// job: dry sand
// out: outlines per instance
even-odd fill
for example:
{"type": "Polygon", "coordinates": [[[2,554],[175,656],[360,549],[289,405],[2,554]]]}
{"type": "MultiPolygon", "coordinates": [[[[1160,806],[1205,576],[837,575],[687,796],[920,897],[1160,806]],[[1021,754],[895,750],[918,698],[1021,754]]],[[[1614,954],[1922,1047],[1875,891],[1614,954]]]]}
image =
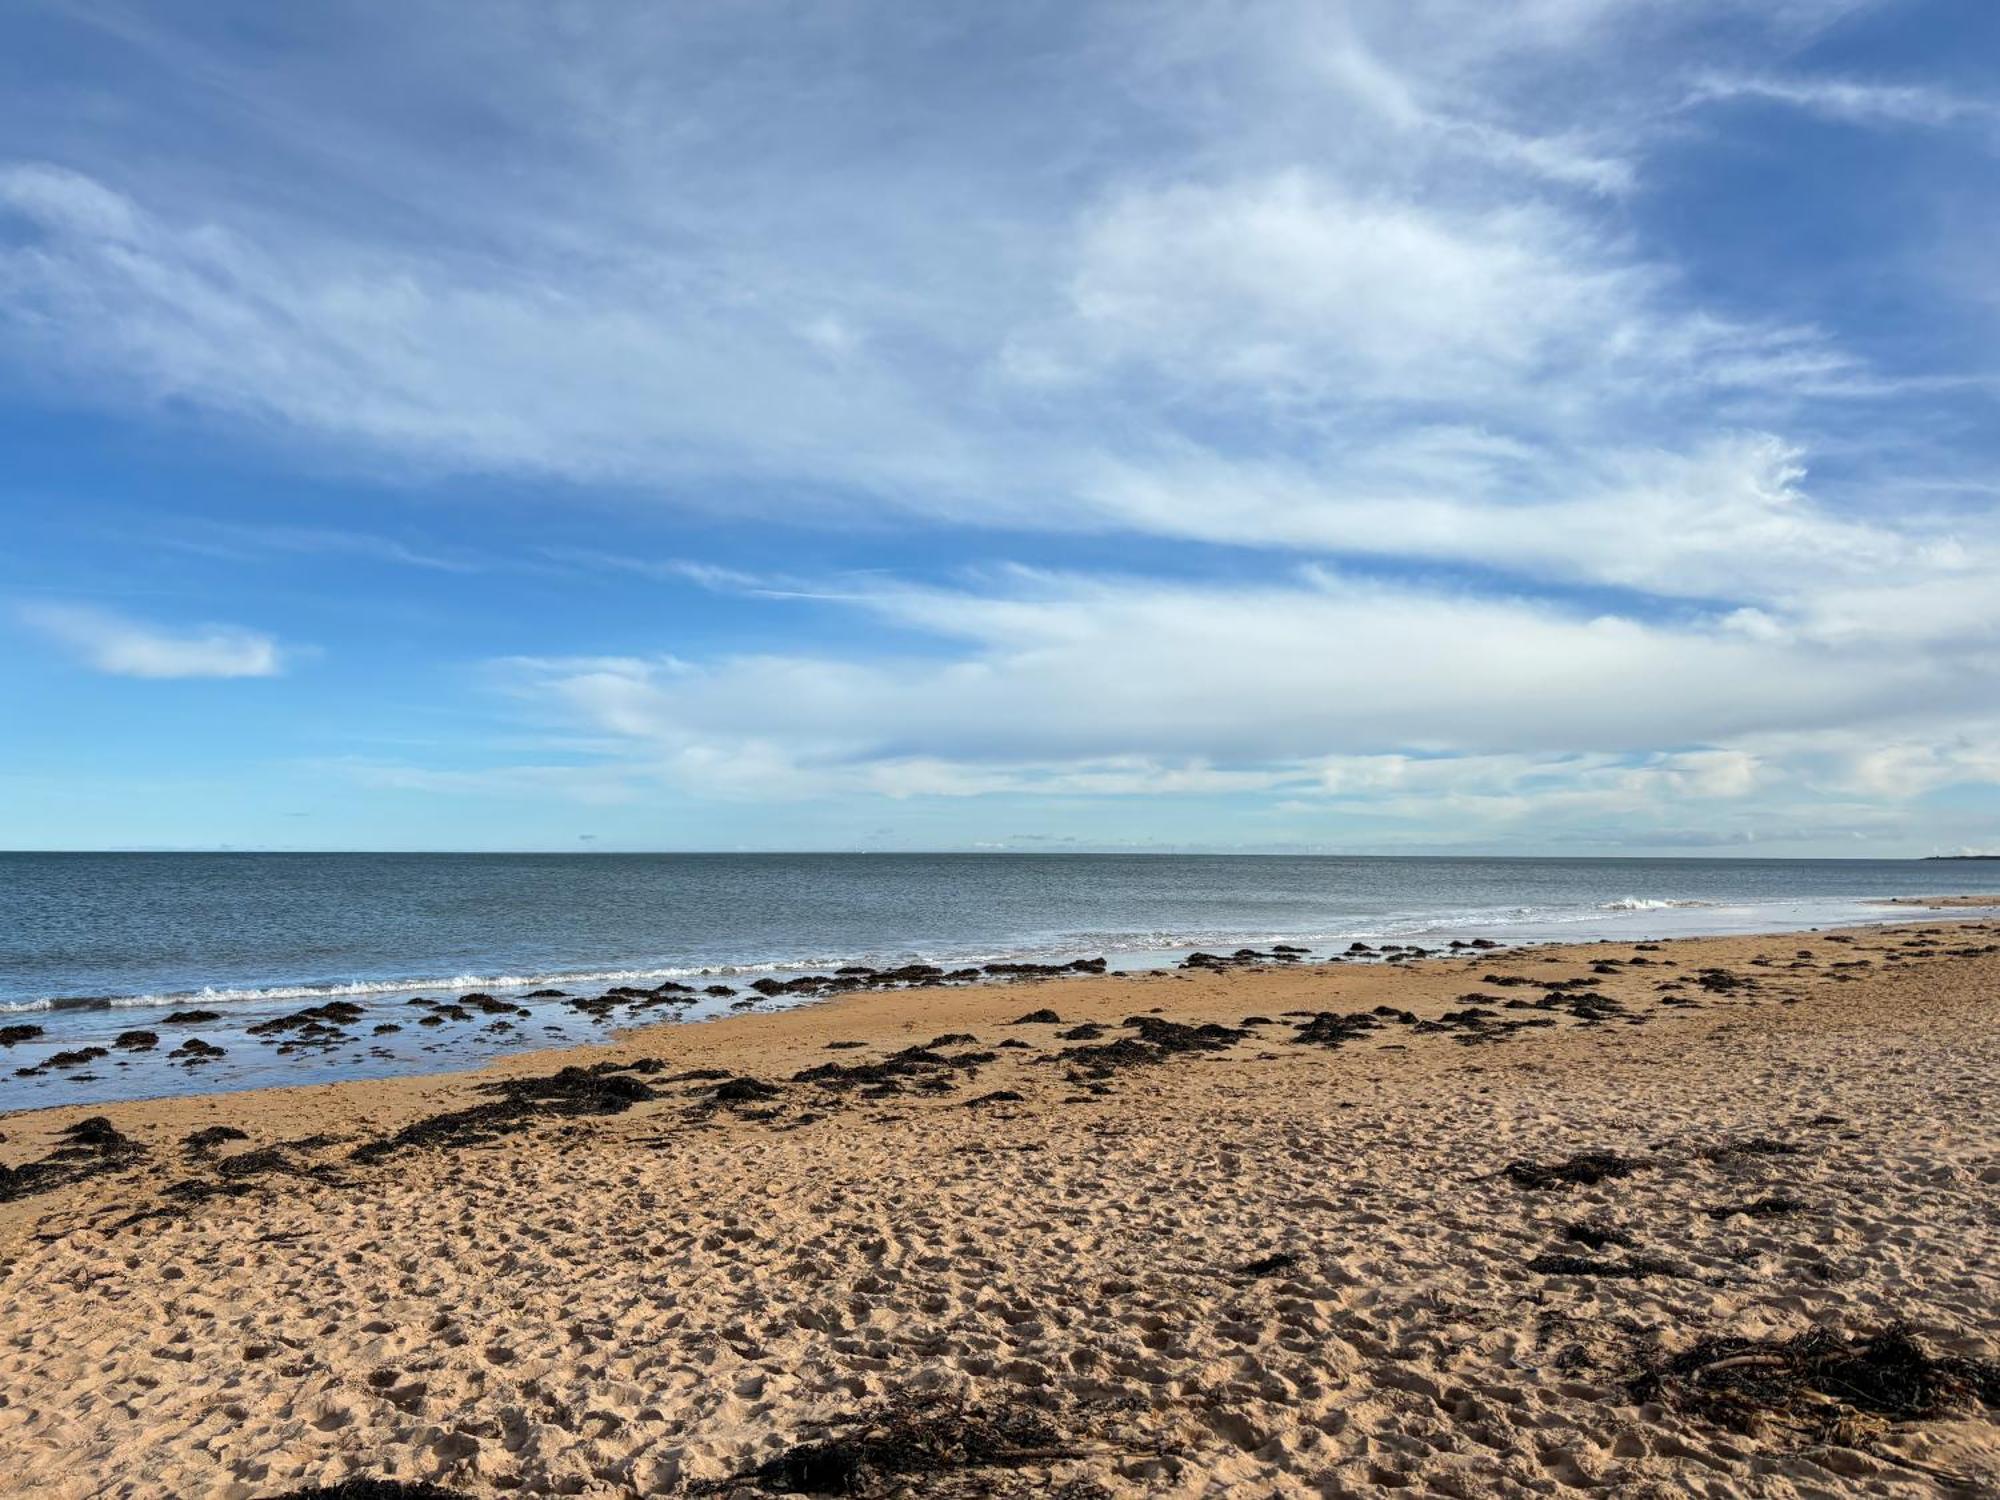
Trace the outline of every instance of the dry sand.
{"type": "MultiPolygon", "coordinates": [[[[859,996],[789,1012],[636,1033],[610,1048],[519,1058],[481,1074],[119,1105],[102,1111],[131,1143],[102,1177],[0,1204],[0,1490],[37,1496],[264,1497],[358,1473],[435,1481],[472,1496],[670,1494],[742,1473],[887,1398],[916,1394],[1031,1407],[1046,1431],[1010,1437],[1006,1463],[902,1480],[907,1494],[1617,1496],[2000,1494],[2000,1414],[1973,1404],[1929,1420],[1816,1431],[1776,1422],[1749,1433],[1628,1393],[1634,1371],[1707,1335],[1791,1336],[1817,1323],[1865,1333],[1906,1318],[1943,1354],[2000,1356],[2000,925],[1963,922],[1812,935],[1536,950],[1423,963],[1094,979],[859,996]],[[492,1100],[478,1084],[546,1075],[563,1064],[657,1059],[626,1113],[540,1120],[483,1144],[350,1155],[421,1117],[492,1100]],[[952,1089],[865,1098],[787,1082],[772,1099],[713,1105],[699,1068],[778,1081],[815,1064],[865,1062],[954,1031],[993,1060],[947,1071],[952,1089]],[[1081,1077],[1056,1032],[1151,1013],[1189,1024],[1271,1017],[1244,1040],[1081,1077]],[[1391,1019],[1335,1049],[1296,1041],[1294,1011],[1449,1013],[1476,990],[1496,1019],[1555,1021],[1484,1042],[1391,1019]],[[1502,1169],[1597,1149],[1625,1154],[1637,1169],[1594,1185],[1530,1190],[1502,1169]],[[1622,1004],[1632,1019],[1502,1007],[1571,977],[1622,1004]],[[1529,1269],[1546,1252],[1668,1263],[1661,1273],[1618,1279],[1529,1269]],[[222,1124],[250,1138],[194,1155],[181,1138],[222,1124]],[[1580,1220],[1630,1236],[1597,1251],[1564,1236],[1580,1220]],[[1777,1197],[1799,1206],[1764,1219],[1719,1210],[1777,1197]],[[1064,1024],[1007,1024],[1045,1006],[1064,1024]],[[1750,983],[1694,983],[1711,966],[1750,983]]],[[[8,1166],[43,1158],[84,1109],[0,1118],[8,1166]]]]}

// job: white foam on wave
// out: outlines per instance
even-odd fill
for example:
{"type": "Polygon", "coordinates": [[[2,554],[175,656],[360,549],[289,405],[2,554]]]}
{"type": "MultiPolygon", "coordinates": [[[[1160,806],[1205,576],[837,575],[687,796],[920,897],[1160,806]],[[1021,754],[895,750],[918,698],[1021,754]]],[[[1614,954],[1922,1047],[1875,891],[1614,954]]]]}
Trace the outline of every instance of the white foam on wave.
{"type": "Polygon", "coordinates": [[[1596,909],[1606,911],[1647,911],[1692,908],[1707,908],[1716,906],[1721,903],[1703,900],[1627,897],[1602,903],[1596,909]]]}
{"type": "Polygon", "coordinates": [[[643,981],[790,971],[830,966],[847,960],[809,960],[783,963],[602,969],[545,973],[399,977],[387,979],[235,987],[213,986],[178,991],[92,998],[44,999],[0,1004],[0,1011],[205,1005],[299,999],[318,1000],[381,994],[526,990],[593,984],[628,984],[643,981]]]}
{"type": "MultiPolygon", "coordinates": [[[[1145,967],[1188,951],[1290,942],[1326,951],[1352,941],[1488,935],[1545,942],[1562,931],[1640,914],[1727,907],[1719,901],[1629,896],[1590,905],[1532,905],[1465,907],[1353,917],[1304,929],[1251,928],[1125,929],[1046,931],[1016,941],[954,950],[947,947],[757,961],[498,973],[207,987],[129,995],[0,1001],[0,1013],[323,1001],[369,995],[521,991],[611,985],[826,972],[853,963],[885,968],[919,961],[953,968],[996,962],[1059,961],[1090,953],[1111,956],[1114,968],[1145,967]]],[[[1880,915],[1858,909],[1837,913],[1847,920],[1867,920],[1880,915]]]]}

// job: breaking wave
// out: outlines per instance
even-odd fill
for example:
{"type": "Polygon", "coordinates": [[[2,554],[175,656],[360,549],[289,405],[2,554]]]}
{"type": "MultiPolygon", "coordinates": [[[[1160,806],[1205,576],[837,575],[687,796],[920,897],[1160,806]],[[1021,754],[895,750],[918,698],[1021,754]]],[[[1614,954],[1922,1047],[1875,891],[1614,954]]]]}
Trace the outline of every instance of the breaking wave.
{"type": "Polygon", "coordinates": [[[1604,911],[1645,911],[1690,908],[1705,908],[1717,906],[1721,903],[1702,900],[1627,897],[1602,903],[1596,909],[1604,911]]]}

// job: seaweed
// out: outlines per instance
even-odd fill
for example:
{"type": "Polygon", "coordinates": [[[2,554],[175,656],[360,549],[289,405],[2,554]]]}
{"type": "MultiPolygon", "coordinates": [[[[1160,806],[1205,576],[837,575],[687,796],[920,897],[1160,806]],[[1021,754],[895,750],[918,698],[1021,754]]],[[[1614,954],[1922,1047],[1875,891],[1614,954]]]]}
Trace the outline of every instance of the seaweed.
{"type": "Polygon", "coordinates": [[[1656,1359],[1626,1383],[1635,1402],[1658,1402],[1746,1433],[1781,1429],[1818,1440],[1853,1446],[1878,1434],[1884,1422],[1928,1420],[1964,1412],[1978,1405],[2000,1408],[2000,1361],[1935,1355],[1903,1321],[1872,1334],[1848,1336],[1822,1325],[1785,1340],[1710,1335],[1677,1355],[1656,1359]]]}
{"type": "Polygon", "coordinates": [[[468,1494],[423,1482],[367,1477],[353,1477],[331,1485],[310,1487],[291,1491],[272,1500],[473,1500],[468,1494]]]}
{"type": "Polygon", "coordinates": [[[752,1077],[745,1076],[730,1078],[718,1085],[709,1097],[717,1104],[730,1105],[758,1103],[778,1096],[781,1091],[778,1087],[752,1077]]]}
{"type": "Polygon", "coordinates": [[[1579,1153],[1561,1162],[1546,1164],[1523,1160],[1510,1163],[1504,1168],[1505,1175],[1521,1187],[1533,1190],[1546,1190],[1561,1186],[1594,1185],[1602,1181],[1627,1177],[1640,1167],[1641,1163],[1613,1152],[1600,1150],[1579,1153]]]}
{"type": "Polygon", "coordinates": [[[1798,1145],[1768,1137],[1760,1136],[1738,1141],[1726,1141],[1703,1148],[1699,1154],[1710,1162],[1723,1163],[1739,1157],[1789,1155],[1799,1154],[1804,1149],[1798,1145]]]}
{"type": "Polygon", "coordinates": [[[615,1115],[659,1096],[655,1089],[630,1074],[637,1065],[599,1064],[589,1068],[570,1066],[552,1075],[508,1080],[485,1086],[484,1091],[499,1096],[490,1102],[426,1117],[388,1136],[356,1147],[350,1155],[356,1162],[371,1163],[410,1148],[455,1149],[487,1142],[528,1129],[543,1118],[615,1115]]]}
{"type": "Polygon", "coordinates": [[[11,1168],[0,1164],[0,1204],[48,1192],[128,1167],[146,1155],[144,1149],[118,1131],[107,1117],[93,1116],[76,1122],[57,1133],[63,1143],[39,1160],[11,1168]]]}
{"type": "Polygon", "coordinates": [[[1298,1264],[1300,1257],[1294,1252],[1282,1251],[1270,1254],[1236,1267],[1236,1274],[1253,1277],[1264,1277],[1293,1267],[1298,1264]]]}
{"type": "Polygon", "coordinates": [[[1803,1200],[1783,1195],[1772,1195],[1744,1203],[1715,1205],[1704,1210],[1710,1217],[1719,1221],[1741,1214],[1754,1219],[1781,1217],[1801,1212],[1809,1206],[1803,1200]]]}
{"type": "Polygon", "coordinates": [[[1383,1023],[1376,1015],[1364,1012],[1349,1013],[1319,1012],[1299,1026],[1292,1039],[1295,1043],[1317,1045],[1336,1050],[1350,1041],[1357,1040],[1381,1028],[1383,1023]]]}
{"type": "Polygon", "coordinates": [[[1616,1278],[1641,1278],[1658,1275],[1671,1276],[1681,1274],[1675,1263],[1657,1257],[1633,1256],[1620,1261],[1558,1253],[1547,1253],[1528,1261],[1527,1269],[1538,1274],[1616,1278]]]}
{"type": "Polygon", "coordinates": [[[1022,1405],[981,1405],[953,1395],[905,1393],[833,1423],[835,1435],[791,1447],[753,1469],[726,1478],[697,1482],[688,1492],[698,1495],[728,1494],[748,1485],[769,1493],[870,1495],[903,1491],[899,1481],[916,1480],[920,1491],[955,1474],[1075,1458],[1083,1455],[1044,1414],[1022,1405]]]}
{"type": "Polygon", "coordinates": [[[181,1144],[185,1150],[195,1153],[206,1152],[225,1142],[245,1140],[249,1138],[246,1132],[231,1126],[217,1125],[192,1132],[183,1138],[181,1144]]]}
{"type": "Polygon", "coordinates": [[[863,1088],[886,1094],[899,1092],[903,1081],[914,1080],[917,1087],[943,1091],[951,1088],[947,1075],[958,1071],[974,1076],[980,1067],[998,1057],[995,1052],[975,1051],[948,1057],[932,1049],[939,1045],[953,1045],[977,1039],[964,1033],[942,1037],[927,1046],[906,1048],[877,1061],[845,1066],[828,1062],[794,1073],[793,1082],[813,1084],[835,1092],[863,1088]]]}
{"type": "Polygon", "coordinates": [[[1602,1249],[1608,1246],[1631,1248],[1636,1242],[1633,1235],[1597,1220],[1569,1221],[1562,1226],[1563,1238],[1583,1244],[1592,1249],[1602,1249]]]}
{"type": "Polygon", "coordinates": [[[1137,1037],[1122,1037],[1110,1042],[1065,1048],[1056,1057],[1078,1067],[1083,1077],[1103,1078],[1124,1067],[1157,1064],[1176,1054],[1225,1050],[1251,1035],[1247,1031],[1211,1023],[1195,1027],[1149,1015],[1128,1017],[1121,1025],[1137,1031],[1137,1037]]]}

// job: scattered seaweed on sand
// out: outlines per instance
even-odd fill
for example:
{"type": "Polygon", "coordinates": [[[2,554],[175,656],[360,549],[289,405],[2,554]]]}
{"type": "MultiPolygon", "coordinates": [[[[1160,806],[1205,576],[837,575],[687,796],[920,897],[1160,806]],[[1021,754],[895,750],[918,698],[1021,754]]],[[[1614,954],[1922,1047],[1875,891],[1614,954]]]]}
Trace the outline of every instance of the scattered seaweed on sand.
{"type": "Polygon", "coordinates": [[[1861,1446],[1891,1422],[1925,1420],[1962,1413],[1979,1404],[2000,1408],[2000,1361],[1934,1355],[1904,1322],[1895,1323],[1876,1334],[1846,1337],[1823,1325],[1782,1341],[1711,1335],[1681,1353],[1655,1360],[1627,1382],[1632,1399],[1693,1413],[1746,1435],[1789,1434],[1849,1446],[1861,1446]]]}
{"type": "Polygon", "coordinates": [[[862,1495],[906,1494],[913,1479],[925,1494],[953,1478],[975,1471],[1057,1462],[1084,1456],[1089,1451],[1070,1442],[1045,1413],[1020,1405],[975,1405],[961,1396],[905,1393],[831,1425],[835,1432],[820,1440],[791,1447],[753,1469],[728,1478],[699,1482],[689,1492],[698,1495],[732,1494],[747,1488],[768,1493],[862,1495]]]}
{"type": "Polygon", "coordinates": [[[1559,1253],[1550,1253],[1535,1257],[1527,1263],[1527,1269],[1538,1274],[1611,1278],[1642,1278],[1650,1276],[1674,1276],[1682,1273],[1674,1263],[1657,1257],[1633,1256],[1619,1260],[1559,1253]]]}
{"type": "Polygon", "coordinates": [[[426,1117],[388,1136],[356,1147],[350,1156],[357,1162],[370,1163],[410,1148],[455,1149],[487,1142],[527,1129],[543,1118],[615,1115],[660,1096],[634,1072],[657,1071],[638,1064],[599,1064],[589,1068],[571,1066],[552,1075],[506,1080],[485,1086],[483,1091],[499,1096],[490,1102],[426,1117]]]}
{"type": "Polygon", "coordinates": [[[777,1097],[781,1091],[779,1087],[749,1076],[729,1078],[717,1085],[710,1095],[711,1100],[718,1105],[735,1105],[759,1103],[777,1097]]]}
{"type": "Polygon", "coordinates": [[[107,1117],[92,1115],[57,1132],[63,1143],[39,1160],[11,1168],[0,1164],[0,1203],[10,1202],[50,1191],[128,1167],[146,1155],[144,1149],[118,1131],[107,1117]]]}
{"type": "Polygon", "coordinates": [[[427,1483],[368,1477],[355,1477],[327,1486],[316,1486],[291,1491],[272,1500],[473,1500],[468,1494],[427,1483]]]}
{"type": "Polygon", "coordinates": [[[1042,1008],[1030,1012],[1019,1017],[1014,1021],[1007,1024],[1016,1025],[1039,1024],[1061,1024],[1061,1016],[1052,1009],[1042,1008]]]}
{"type": "Polygon", "coordinates": [[[1188,956],[1179,966],[1182,970],[1223,970],[1278,962],[1297,963],[1307,950],[1280,946],[1267,952],[1246,948],[1239,949],[1228,955],[1218,955],[1205,952],[1196,952],[1188,956]]]}
{"type": "Polygon", "coordinates": [[[940,1080],[949,1088],[948,1075],[957,1072],[975,1073],[981,1061],[990,1060],[993,1054],[965,1054],[956,1058],[948,1057],[927,1047],[909,1047],[876,1061],[844,1065],[829,1062],[802,1070],[792,1075],[795,1083],[811,1084],[828,1091],[839,1092],[864,1088],[880,1094],[899,1093],[904,1082],[913,1082],[920,1087],[935,1087],[940,1080]]]}
{"type": "Polygon", "coordinates": [[[1248,1262],[1236,1268],[1236,1274],[1253,1277],[1264,1277],[1293,1267],[1298,1264],[1300,1257],[1296,1252],[1280,1251],[1248,1262]]]}
{"type": "Polygon", "coordinates": [[[1335,1050],[1382,1028],[1383,1022],[1379,1014],[1366,1012],[1347,1013],[1318,1012],[1298,1026],[1292,1039],[1294,1043],[1317,1045],[1335,1050]]]}
{"type": "Polygon", "coordinates": [[[183,1137],[181,1144],[185,1150],[194,1153],[207,1152],[224,1143],[249,1139],[247,1133],[237,1128],[224,1125],[218,1125],[197,1130],[183,1137]]]}
{"type": "Polygon", "coordinates": [[[1120,1025],[1135,1030],[1138,1035],[1097,1044],[1064,1048],[1054,1059],[1072,1065],[1072,1080],[1103,1079],[1122,1068],[1160,1063],[1172,1055],[1225,1050],[1251,1035],[1245,1030],[1212,1023],[1195,1026],[1166,1020],[1152,1014],[1127,1017],[1120,1025]]]}
{"type": "Polygon", "coordinates": [[[1533,1191],[1580,1185],[1594,1185],[1600,1182],[1629,1176],[1643,1164],[1610,1151],[1589,1151],[1574,1155],[1564,1161],[1546,1164],[1523,1160],[1510,1163],[1503,1169],[1506,1176],[1519,1186],[1533,1191]]]}
{"type": "Polygon", "coordinates": [[[1809,1205],[1803,1200],[1785,1195],[1771,1195],[1744,1203],[1715,1205],[1704,1210],[1710,1217],[1719,1221],[1741,1214],[1754,1219],[1762,1219],[1788,1216],[1805,1210],[1809,1205]]]}
{"type": "Polygon", "coordinates": [[[1702,1148],[1699,1153],[1703,1158],[1716,1163],[1723,1163],[1742,1157],[1787,1155],[1801,1154],[1803,1148],[1795,1144],[1772,1138],[1759,1136],[1737,1141],[1726,1141],[1702,1148]]]}
{"type": "Polygon", "coordinates": [[[1600,1220],[1571,1220],[1562,1226],[1563,1237],[1570,1241],[1583,1244],[1592,1249],[1601,1249],[1611,1246],[1630,1249],[1636,1242],[1632,1235],[1600,1220]]]}

